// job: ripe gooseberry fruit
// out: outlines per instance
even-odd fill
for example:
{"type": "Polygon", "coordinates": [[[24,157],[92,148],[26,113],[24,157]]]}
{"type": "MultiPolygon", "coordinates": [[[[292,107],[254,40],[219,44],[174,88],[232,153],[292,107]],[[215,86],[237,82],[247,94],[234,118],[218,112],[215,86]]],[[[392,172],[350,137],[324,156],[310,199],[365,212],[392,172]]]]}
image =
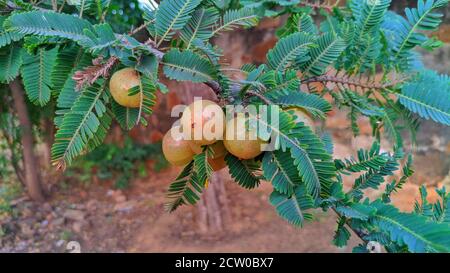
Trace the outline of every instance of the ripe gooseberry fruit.
{"type": "Polygon", "coordinates": [[[286,111],[293,111],[293,114],[295,118],[294,121],[297,123],[303,122],[305,125],[311,128],[314,128],[314,121],[308,113],[303,109],[299,107],[289,107],[291,108],[286,108],[286,111]]]}
{"type": "Polygon", "coordinates": [[[227,122],[226,129],[226,133],[225,138],[223,142],[226,149],[232,154],[240,159],[251,159],[257,156],[262,153],[261,146],[267,142],[258,139],[256,133],[257,128],[247,128],[246,123],[247,119],[243,115],[239,115],[227,122]]]}
{"type": "MultiPolygon", "coordinates": [[[[223,143],[223,141],[218,141],[208,146],[210,147],[212,151],[212,155],[210,158],[214,159],[225,156],[226,152],[227,152],[225,147],[223,143]]],[[[189,145],[194,153],[197,154],[199,154],[203,152],[203,147],[199,145],[192,142],[189,142],[189,145]]]]}
{"type": "Polygon", "coordinates": [[[195,144],[202,146],[212,144],[223,137],[225,121],[225,115],[219,105],[209,100],[196,100],[184,110],[180,122],[184,133],[185,139],[190,139],[195,144]]]}
{"type": "Polygon", "coordinates": [[[129,90],[134,87],[140,85],[140,79],[137,71],[132,68],[125,68],[115,72],[111,77],[109,85],[111,94],[113,98],[119,105],[130,108],[138,108],[140,105],[141,98],[139,93],[131,96],[129,96],[129,90]]]}
{"type": "Polygon", "coordinates": [[[189,145],[189,141],[184,140],[181,132],[180,134],[180,130],[179,126],[174,126],[167,132],[163,138],[162,147],[163,153],[167,161],[169,161],[172,165],[179,166],[183,166],[187,164],[193,160],[194,154],[189,145]]]}

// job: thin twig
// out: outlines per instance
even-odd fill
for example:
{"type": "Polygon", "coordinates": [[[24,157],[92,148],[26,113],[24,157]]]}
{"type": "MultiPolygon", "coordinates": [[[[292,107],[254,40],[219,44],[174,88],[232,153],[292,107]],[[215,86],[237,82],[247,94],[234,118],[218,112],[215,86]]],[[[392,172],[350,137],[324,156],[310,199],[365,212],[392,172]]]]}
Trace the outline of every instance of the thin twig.
{"type": "Polygon", "coordinates": [[[267,104],[268,105],[274,104],[273,103],[273,102],[264,96],[262,94],[252,90],[248,90],[247,92],[246,90],[246,94],[257,97],[267,104]]]}
{"type": "Polygon", "coordinates": [[[321,8],[326,10],[329,12],[331,12],[335,6],[336,7],[339,4],[340,0],[337,0],[334,4],[320,3],[320,1],[315,1],[314,3],[308,2],[303,2],[299,4],[302,6],[310,7],[316,9],[321,9],[321,8]]]}
{"type": "Polygon", "coordinates": [[[357,88],[359,87],[363,89],[375,90],[379,90],[384,89],[388,87],[391,87],[403,81],[403,80],[396,82],[382,84],[375,82],[364,82],[360,79],[356,79],[347,77],[348,76],[341,77],[329,75],[323,75],[319,76],[308,78],[301,81],[302,84],[308,84],[314,82],[328,83],[329,82],[357,88]]]}
{"type": "Polygon", "coordinates": [[[66,1],[67,0],[64,0],[58,11],[60,14],[62,12],[64,7],[65,7],[66,1]]]}

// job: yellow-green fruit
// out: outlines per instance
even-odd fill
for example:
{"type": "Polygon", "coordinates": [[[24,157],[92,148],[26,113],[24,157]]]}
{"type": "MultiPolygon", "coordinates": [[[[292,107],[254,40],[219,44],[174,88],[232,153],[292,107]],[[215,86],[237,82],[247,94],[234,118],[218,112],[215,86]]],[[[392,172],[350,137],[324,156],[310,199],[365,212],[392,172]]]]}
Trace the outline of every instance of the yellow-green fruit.
{"type": "Polygon", "coordinates": [[[214,102],[207,100],[196,100],[185,109],[181,118],[181,126],[185,135],[185,139],[190,139],[196,144],[201,146],[204,145],[209,145],[214,143],[218,140],[222,138],[225,125],[225,115],[219,105],[214,102]]]}
{"type": "Polygon", "coordinates": [[[167,161],[169,161],[172,165],[179,166],[183,166],[187,164],[193,160],[194,154],[189,145],[189,141],[184,140],[182,135],[177,133],[180,129],[179,126],[175,126],[165,134],[164,138],[163,136],[162,147],[163,153],[167,161]]]}
{"type": "Polygon", "coordinates": [[[111,94],[114,100],[120,105],[130,108],[137,108],[140,106],[141,96],[139,93],[129,97],[129,90],[134,87],[140,85],[140,80],[137,71],[131,68],[124,68],[114,73],[111,78],[109,85],[111,94]]]}
{"type": "MultiPolygon", "coordinates": [[[[213,155],[211,158],[218,158],[224,156],[226,153],[226,151],[223,141],[218,141],[208,146],[212,149],[213,155]]],[[[199,154],[203,152],[203,147],[191,141],[188,143],[192,150],[195,154],[199,154]]]]}
{"type": "Polygon", "coordinates": [[[222,157],[214,158],[215,159],[211,158],[208,159],[208,163],[209,163],[213,170],[214,171],[218,171],[226,167],[227,166],[225,160],[224,161],[225,156],[220,156],[222,157]]]}
{"type": "Polygon", "coordinates": [[[293,111],[295,117],[295,121],[296,123],[303,122],[305,125],[314,129],[314,122],[310,115],[303,109],[298,107],[289,107],[291,108],[286,108],[286,111],[293,111]]]}
{"type": "Polygon", "coordinates": [[[261,146],[267,142],[261,140],[256,137],[256,128],[244,128],[246,123],[246,119],[241,114],[227,122],[225,138],[223,142],[226,149],[232,154],[240,159],[251,159],[257,156],[262,153],[261,146]]]}

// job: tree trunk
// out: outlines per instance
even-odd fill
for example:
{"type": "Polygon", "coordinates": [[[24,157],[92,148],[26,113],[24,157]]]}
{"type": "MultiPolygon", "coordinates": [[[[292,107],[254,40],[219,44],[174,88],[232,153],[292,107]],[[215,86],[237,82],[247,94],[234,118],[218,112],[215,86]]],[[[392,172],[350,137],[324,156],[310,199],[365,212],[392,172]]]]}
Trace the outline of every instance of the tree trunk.
{"type": "Polygon", "coordinates": [[[23,155],[25,175],[25,179],[28,193],[31,198],[36,201],[41,202],[45,199],[42,191],[40,178],[40,174],[37,161],[34,152],[34,147],[31,123],[29,118],[28,111],[24,98],[24,91],[19,78],[17,78],[9,84],[14,102],[14,105],[17,112],[21,129],[21,141],[23,149],[23,155]]]}
{"type": "Polygon", "coordinates": [[[42,152],[42,156],[45,163],[46,168],[51,169],[51,149],[54,142],[54,133],[55,135],[54,125],[53,121],[49,118],[48,117],[44,117],[41,122],[41,126],[43,133],[43,139],[45,146],[42,152]]]}
{"type": "Polygon", "coordinates": [[[202,198],[198,204],[198,219],[197,219],[199,230],[203,233],[208,233],[212,231],[216,233],[224,231],[231,218],[228,206],[228,202],[222,177],[220,172],[214,172],[210,179],[208,188],[204,192],[202,198]]]}

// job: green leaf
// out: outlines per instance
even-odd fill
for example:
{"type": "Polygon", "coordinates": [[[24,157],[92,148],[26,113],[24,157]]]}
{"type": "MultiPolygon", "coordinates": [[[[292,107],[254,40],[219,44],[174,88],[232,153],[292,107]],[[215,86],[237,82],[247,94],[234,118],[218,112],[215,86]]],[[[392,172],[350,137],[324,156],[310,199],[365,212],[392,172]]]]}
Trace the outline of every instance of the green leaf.
{"type": "Polygon", "coordinates": [[[370,218],[370,223],[376,226],[382,231],[388,233],[391,239],[399,244],[408,246],[408,251],[418,253],[429,252],[450,252],[450,230],[447,224],[440,224],[428,221],[428,218],[423,216],[407,213],[402,213],[398,211],[398,209],[390,205],[386,205],[380,201],[377,201],[371,204],[377,209],[376,214],[370,218]]]}
{"type": "Polygon", "coordinates": [[[267,181],[271,182],[275,190],[280,193],[284,194],[289,195],[293,194],[295,187],[301,184],[302,182],[301,178],[300,178],[296,167],[293,163],[292,158],[289,152],[284,152],[279,150],[272,152],[266,152],[263,159],[263,165],[264,176],[267,181]]]}
{"type": "Polygon", "coordinates": [[[406,8],[405,11],[407,20],[391,12],[386,15],[386,21],[383,25],[383,30],[391,37],[393,33],[394,39],[391,40],[390,47],[394,55],[393,60],[407,57],[410,50],[416,46],[426,43],[428,39],[423,33],[423,31],[435,31],[441,23],[443,15],[437,12],[439,9],[448,5],[448,0],[417,0],[417,8],[406,8]]]}
{"type": "Polygon", "coordinates": [[[348,204],[338,204],[336,207],[336,211],[341,215],[348,218],[364,220],[368,220],[370,216],[374,215],[376,211],[373,207],[366,205],[358,203],[352,203],[348,204]]]}
{"type": "MultiPolygon", "coordinates": [[[[58,95],[57,104],[58,109],[56,113],[57,115],[55,118],[55,123],[59,128],[62,121],[64,114],[68,112],[72,107],[79,96],[82,93],[76,90],[76,82],[72,77],[76,71],[80,70],[92,64],[90,55],[86,53],[82,50],[80,50],[74,55],[70,54],[66,57],[73,58],[74,63],[73,63],[71,71],[65,80],[61,90],[54,89],[55,95],[58,95]]],[[[60,73],[55,71],[52,74],[52,79],[56,80],[55,73],[60,73]]],[[[56,65],[55,70],[58,66],[58,60],[56,65]]]]}
{"type": "Polygon", "coordinates": [[[301,185],[296,187],[294,192],[292,195],[288,195],[282,194],[276,191],[271,194],[269,200],[271,204],[275,207],[278,215],[290,223],[295,226],[301,227],[305,220],[312,220],[313,215],[305,211],[313,208],[313,199],[308,195],[304,186],[301,185]]]}
{"type": "Polygon", "coordinates": [[[267,60],[269,68],[280,71],[282,71],[288,68],[294,64],[296,59],[302,59],[304,60],[307,55],[309,48],[315,45],[314,42],[315,38],[311,35],[306,33],[301,32],[292,34],[278,41],[274,48],[269,51],[267,55],[267,60]]]}
{"type": "Polygon", "coordinates": [[[32,12],[16,13],[9,17],[5,23],[5,27],[8,31],[15,32],[26,35],[27,34],[31,34],[45,36],[55,36],[70,39],[79,42],[86,42],[90,38],[83,32],[86,30],[94,31],[92,26],[88,21],[68,14],[38,11],[30,11],[32,12]]]}
{"type": "Polygon", "coordinates": [[[388,9],[391,3],[391,0],[379,0],[375,1],[352,1],[350,5],[352,11],[355,18],[355,23],[357,27],[358,31],[357,35],[364,33],[366,33],[383,22],[384,16],[388,9]]]}
{"type": "Polygon", "coordinates": [[[260,139],[265,139],[267,134],[272,135],[272,140],[275,144],[275,148],[281,147],[283,151],[289,150],[301,177],[305,184],[309,194],[316,199],[321,192],[324,195],[329,195],[328,191],[333,181],[336,171],[331,155],[327,152],[323,143],[319,137],[313,133],[311,129],[302,123],[295,124],[293,117],[289,113],[281,111],[278,107],[274,106],[268,110],[278,112],[278,120],[268,120],[273,114],[264,115],[260,117],[250,114],[250,118],[257,121],[260,128],[259,133],[267,130],[263,135],[259,135],[260,139]]]}
{"type": "Polygon", "coordinates": [[[324,74],[327,67],[337,60],[346,47],[344,40],[330,33],[325,33],[318,38],[317,43],[318,46],[311,49],[310,52],[310,59],[301,66],[301,70],[304,76],[310,74],[314,76],[318,76],[324,74]]]}
{"type": "Polygon", "coordinates": [[[77,46],[68,46],[63,48],[58,52],[51,76],[51,82],[52,90],[55,95],[58,95],[61,91],[69,76],[72,76],[71,72],[76,65],[79,59],[83,52],[81,48],[77,46]]]}
{"type": "Polygon", "coordinates": [[[380,153],[380,142],[374,142],[370,150],[361,149],[357,151],[357,158],[352,157],[348,159],[340,160],[335,160],[336,165],[338,170],[341,171],[345,170],[350,172],[357,173],[363,171],[367,171],[371,169],[380,170],[387,162],[391,158],[388,153],[380,153]]]}
{"type": "MultiPolygon", "coordinates": [[[[149,115],[153,112],[152,108],[156,103],[156,93],[157,89],[156,80],[156,72],[152,73],[142,74],[139,73],[139,78],[140,84],[137,86],[129,90],[129,96],[138,95],[140,100],[138,110],[138,115],[136,118],[136,122],[142,121],[144,125],[146,123],[142,117],[143,112],[144,113],[149,115]]],[[[132,129],[127,126],[121,126],[130,129],[132,129]]],[[[130,109],[125,110],[130,112],[130,109]]]]}
{"type": "Polygon", "coordinates": [[[247,8],[243,8],[238,10],[227,10],[224,15],[222,19],[220,20],[218,25],[216,29],[214,29],[212,37],[220,32],[225,31],[230,31],[238,27],[251,27],[257,25],[259,19],[253,9],[247,8]]]}
{"type": "Polygon", "coordinates": [[[198,39],[202,41],[206,41],[213,36],[212,27],[217,21],[219,17],[219,14],[217,10],[213,8],[205,9],[202,8],[195,11],[191,18],[181,31],[181,38],[186,44],[186,48],[190,49],[194,40],[198,39]]]}
{"type": "Polygon", "coordinates": [[[296,13],[298,14],[294,14],[288,18],[285,25],[276,32],[277,36],[281,38],[285,37],[293,33],[298,32],[304,32],[313,34],[317,34],[318,31],[316,26],[311,16],[307,13],[300,14],[296,13]]]}
{"type": "Polygon", "coordinates": [[[138,120],[139,114],[139,109],[137,108],[130,108],[122,106],[117,103],[113,100],[112,103],[112,107],[111,109],[113,113],[115,118],[123,130],[130,130],[140,121],[138,120]]]}
{"type": "Polygon", "coordinates": [[[184,27],[191,17],[192,13],[195,9],[201,2],[201,0],[163,0],[160,4],[156,13],[156,20],[155,25],[156,33],[159,39],[158,46],[164,41],[169,40],[172,38],[176,30],[180,30],[184,27]]]}
{"type": "Polygon", "coordinates": [[[348,240],[349,240],[351,235],[347,228],[345,226],[345,221],[346,221],[345,217],[341,217],[338,221],[338,226],[335,232],[335,234],[333,238],[333,244],[338,247],[345,247],[347,244],[348,240]]]}
{"type": "Polygon", "coordinates": [[[427,71],[423,71],[415,80],[405,84],[402,89],[397,95],[401,104],[411,111],[426,119],[431,119],[436,122],[450,126],[450,78],[447,76],[438,76],[435,72],[427,71]]]}
{"type": "Polygon", "coordinates": [[[225,157],[225,161],[227,164],[231,177],[242,187],[248,189],[252,189],[258,187],[260,183],[259,175],[256,174],[261,170],[258,163],[253,160],[240,160],[236,157],[228,153],[225,157]]]}
{"type": "Polygon", "coordinates": [[[194,165],[194,161],[193,161],[187,165],[176,179],[170,186],[166,197],[170,200],[165,204],[165,209],[170,212],[174,211],[180,206],[186,204],[195,204],[200,198],[200,194],[202,193],[204,185],[204,181],[200,181],[195,171],[194,165]]]}
{"type": "Polygon", "coordinates": [[[194,164],[196,173],[200,183],[205,184],[207,180],[211,177],[213,170],[208,161],[208,149],[205,149],[205,151],[199,154],[194,156],[194,164]]]}
{"type": "Polygon", "coordinates": [[[40,48],[35,55],[25,54],[23,57],[23,65],[21,69],[21,73],[26,93],[31,102],[37,105],[44,106],[49,102],[51,95],[52,77],[53,68],[55,65],[58,52],[58,48],[54,48],[50,50],[45,50],[44,48],[40,48]]]}
{"type": "Polygon", "coordinates": [[[185,51],[181,52],[177,49],[173,49],[165,54],[163,60],[164,65],[163,69],[165,74],[168,78],[180,81],[205,82],[213,80],[216,78],[216,74],[215,67],[207,60],[195,53],[190,51],[185,51]]]}
{"type": "Polygon", "coordinates": [[[8,17],[4,16],[0,16],[0,48],[1,48],[10,44],[15,41],[18,41],[23,38],[24,35],[19,33],[15,32],[6,31],[3,27],[3,25],[5,21],[8,17]]]}
{"type": "Polygon", "coordinates": [[[66,165],[70,165],[74,158],[78,156],[87,150],[92,149],[92,146],[99,145],[102,141],[101,137],[106,134],[106,132],[109,128],[110,118],[106,119],[102,117],[108,115],[106,107],[102,99],[105,94],[106,81],[100,81],[81,91],[81,95],[79,96],[69,112],[64,115],[62,122],[55,136],[55,142],[52,147],[52,161],[57,165],[64,168],[66,165]]]}
{"type": "Polygon", "coordinates": [[[8,83],[15,79],[18,75],[22,64],[22,49],[13,45],[0,49],[0,82],[8,83]]]}
{"type": "Polygon", "coordinates": [[[285,107],[299,107],[305,110],[309,113],[316,117],[325,118],[327,113],[331,111],[332,107],[330,103],[317,95],[303,92],[298,90],[294,92],[277,91],[266,94],[272,101],[285,107]]]}

